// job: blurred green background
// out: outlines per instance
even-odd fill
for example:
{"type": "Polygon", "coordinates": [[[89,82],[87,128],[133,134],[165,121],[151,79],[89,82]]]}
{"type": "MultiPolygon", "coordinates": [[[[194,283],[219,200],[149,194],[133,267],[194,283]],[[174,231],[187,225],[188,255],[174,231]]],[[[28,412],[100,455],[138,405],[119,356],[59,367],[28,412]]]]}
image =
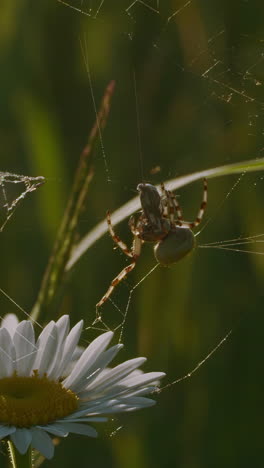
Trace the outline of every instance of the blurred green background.
{"type": "MultiPolygon", "coordinates": [[[[105,157],[99,147],[94,160],[95,174],[81,222],[80,236],[104,218],[107,208],[113,211],[135,195],[137,184],[143,179],[151,183],[223,164],[263,156],[264,100],[263,77],[264,4],[258,1],[224,0],[201,1],[170,0],[138,2],[119,0],[109,2],[69,0],[71,8],[56,1],[2,0],[0,8],[0,104],[0,148],[1,170],[20,174],[46,176],[47,183],[23,202],[1,235],[1,258],[0,287],[28,312],[34,303],[45,267],[66,202],[79,156],[95,118],[88,78],[81,46],[86,44],[95,100],[98,107],[107,83],[113,78],[117,82],[109,120],[103,138],[105,157]],[[136,77],[143,173],[141,169],[133,73],[136,77]],[[158,165],[162,169],[154,176],[150,170],[158,165]]],[[[191,378],[165,389],[157,398],[157,407],[123,416],[97,428],[101,436],[96,441],[73,435],[58,445],[54,459],[42,466],[140,468],[172,467],[186,468],[233,467],[263,467],[263,337],[264,331],[263,298],[264,258],[257,254],[198,248],[190,257],[169,268],[157,268],[133,293],[123,334],[124,350],[121,359],[142,355],[149,358],[144,370],[158,370],[167,372],[166,385],[192,370],[234,325],[234,334],[212,358],[191,378]]],[[[209,199],[206,220],[211,220],[197,239],[199,244],[263,233],[263,173],[209,180],[209,199]]],[[[95,306],[116,274],[126,265],[126,258],[118,251],[113,251],[111,238],[105,236],[91,248],[74,269],[58,314],[70,313],[73,324],[82,317],[89,328],[95,316],[95,306]]],[[[135,270],[116,291],[112,298],[121,311],[125,310],[130,290],[155,264],[151,246],[145,246],[135,270]]],[[[194,219],[201,199],[202,184],[197,182],[181,190],[179,194],[186,220],[194,219]]],[[[103,308],[103,319],[113,329],[122,319],[120,313],[109,301],[103,308]]],[[[0,295],[1,315],[12,311],[25,318],[16,306],[0,295]]],[[[131,235],[125,221],[118,229],[122,239],[131,242],[131,235]]],[[[246,250],[263,251],[260,243],[246,245],[246,250]]],[[[82,343],[93,339],[94,330],[87,330],[82,343]]],[[[6,464],[6,454],[1,450],[0,464],[6,464]]]]}

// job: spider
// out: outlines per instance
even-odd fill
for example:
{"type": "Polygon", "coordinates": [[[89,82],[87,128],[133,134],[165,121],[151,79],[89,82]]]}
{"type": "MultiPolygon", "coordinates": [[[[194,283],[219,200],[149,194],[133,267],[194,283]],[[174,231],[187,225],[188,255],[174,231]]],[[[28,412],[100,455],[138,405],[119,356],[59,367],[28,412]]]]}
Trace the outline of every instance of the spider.
{"type": "Polygon", "coordinates": [[[97,304],[97,307],[102,306],[108,299],[116,287],[134,268],[141,252],[141,246],[146,242],[151,242],[155,243],[154,250],[156,261],[165,267],[178,261],[192,251],[195,246],[195,238],[192,229],[200,224],[206,208],[207,202],[207,179],[203,180],[203,197],[198,214],[194,222],[190,222],[184,221],[182,217],[182,210],[173,192],[166,190],[163,183],[161,185],[161,196],[155,186],[145,183],[140,183],[137,187],[139,194],[142,209],[138,217],[132,216],[129,221],[129,227],[134,237],[131,250],[116,234],[112,225],[110,213],[107,211],[107,221],[110,234],[115,244],[122,250],[124,254],[131,258],[132,262],[121,271],[112,281],[106,293],[97,304]]]}

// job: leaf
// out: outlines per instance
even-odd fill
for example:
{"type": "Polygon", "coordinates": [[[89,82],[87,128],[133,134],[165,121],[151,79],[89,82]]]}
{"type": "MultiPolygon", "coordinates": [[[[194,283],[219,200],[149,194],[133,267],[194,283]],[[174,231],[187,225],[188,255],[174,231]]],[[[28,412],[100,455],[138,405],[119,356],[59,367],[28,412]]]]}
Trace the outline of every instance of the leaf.
{"type": "MultiPolygon", "coordinates": [[[[204,177],[209,178],[218,177],[237,173],[250,172],[264,170],[264,158],[256,159],[217,167],[197,172],[165,181],[165,185],[168,190],[175,190],[180,188],[204,177]]],[[[66,266],[66,271],[69,271],[75,264],[94,243],[108,231],[106,219],[95,226],[79,243],[75,248],[66,266]]],[[[111,214],[112,225],[116,225],[131,215],[136,211],[140,209],[140,203],[138,195],[111,214]]]]}

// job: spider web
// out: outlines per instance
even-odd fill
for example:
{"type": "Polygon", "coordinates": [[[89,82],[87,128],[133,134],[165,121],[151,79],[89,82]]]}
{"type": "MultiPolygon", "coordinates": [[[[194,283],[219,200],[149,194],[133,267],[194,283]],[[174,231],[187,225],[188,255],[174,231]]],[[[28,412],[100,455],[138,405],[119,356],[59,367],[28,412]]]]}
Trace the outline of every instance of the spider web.
{"type": "MultiPolygon", "coordinates": [[[[226,25],[222,14],[203,31],[197,15],[197,2],[191,1],[173,2],[145,1],[122,2],[114,7],[103,1],[73,1],[67,2],[56,0],[63,6],[71,8],[84,17],[88,17],[88,24],[97,24],[99,28],[109,20],[109,10],[125,25],[122,31],[126,44],[140,41],[138,27],[144,17],[156,27],[149,37],[144,36],[143,40],[148,44],[148,52],[157,60],[174,66],[175,79],[186,80],[186,91],[182,88],[185,98],[191,86],[199,88],[199,98],[194,100],[194,114],[199,118],[203,119],[206,112],[214,117],[214,107],[224,114],[221,131],[223,136],[225,131],[236,132],[238,127],[242,128],[247,142],[247,149],[256,157],[261,156],[264,148],[262,127],[263,109],[263,69],[262,36],[258,31],[256,34],[245,25],[241,30],[239,41],[229,45],[230,30],[226,25]],[[188,26],[190,18],[196,28],[195,41],[188,39],[188,26]],[[166,43],[176,43],[180,36],[184,50],[179,53],[179,49],[167,48],[166,43]]],[[[210,225],[217,225],[217,219],[238,189],[254,191],[256,187],[262,191],[262,176],[244,177],[245,173],[239,179],[234,179],[216,201],[214,212],[209,213],[209,219],[199,232],[197,238],[199,254],[208,249],[249,253],[255,256],[263,257],[263,250],[256,251],[256,246],[262,247],[263,239],[261,224],[255,223],[254,228],[236,236],[212,242],[212,237],[204,241],[204,235],[209,231],[210,225]]],[[[134,287],[132,277],[128,277],[117,289],[106,306],[96,312],[95,322],[89,328],[100,331],[108,329],[119,330],[122,339],[136,292],[140,288],[144,288],[152,273],[157,267],[152,261],[152,266],[147,268],[144,274],[138,275],[134,287]],[[124,304],[120,306],[120,292],[120,290],[127,291],[124,304]],[[116,312],[116,324],[111,318],[116,312]]],[[[178,173],[179,160],[176,167],[173,159],[163,162],[155,156],[150,162],[150,167],[145,170],[143,166],[147,166],[145,159],[147,134],[142,128],[144,106],[139,102],[139,112],[134,112],[134,123],[139,139],[139,147],[137,151],[140,156],[138,164],[140,175],[135,181],[135,187],[140,180],[147,178],[152,183],[178,173]]],[[[106,179],[113,187],[116,182],[109,178],[109,167],[113,165],[113,155],[102,149],[102,157],[104,161],[106,179]]],[[[130,77],[134,88],[131,92],[132,102],[140,98],[137,91],[137,75],[134,68],[134,78],[130,77]]],[[[241,158],[242,143],[240,148],[225,157],[228,161],[237,157],[241,158]]],[[[219,162],[223,163],[223,156],[229,151],[228,146],[217,153],[219,162]]],[[[179,112],[188,127],[188,112],[186,118],[184,109],[178,105],[179,112]]],[[[169,121],[169,133],[175,132],[175,122],[169,121]]],[[[93,55],[93,51],[85,46],[85,54],[93,55]]],[[[202,145],[199,149],[200,155],[205,147],[208,153],[208,147],[202,145]]],[[[210,135],[209,139],[215,142],[215,135],[210,135]]],[[[210,120],[205,120],[203,125],[210,125],[210,120]]],[[[93,63],[90,63],[91,68],[94,75],[93,63]]],[[[120,271],[113,272],[113,278],[120,271]]],[[[215,143],[211,147],[215,152],[215,143]]],[[[188,142],[185,146],[188,153],[188,142]]],[[[90,67],[88,73],[90,77],[90,67]]]]}
{"type": "MultiPolygon", "coordinates": [[[[225,56],[220,54],[227,51],[228,47],[222,47],[228,33],[224,25],[219,20],[219,24],[214,25],[215,32],[210,36],[210,31],[206,31],[208,37],[200,35],[198,43],[191,43],[187,51],[186,60],[184,65],[171,53],[169,60],[174,62],[179,71],[185,74],[194,74],[203,80],[207,80],[212,85],[211,96],[215,96],[220,100],[229,103],[237,96],[248,102],[256,102],[263,108],[262,94],[263,78],[262,68],[264,59],[261,48],[262,37],[257,37],[248,33],[241,34],[241,41],[252,41],[244,57],[238,57],[240,45],[231,46],[230,53],[236,67],[227,66],[225,56]],[[234,75],[237,79],[237,86],[230,85],[234,75]],[[237,69],[237,61],[241,58],[241,64],[237,69]],[[256,50],[256,40],[259,46],[256,50]],[[255,56],[250,52],[255,51],[255,56]]],[[[128,18],[128,24],[132,30],[123,32],[131,41],[136,38],[136,33],[133,29],[142,15],[148,13],[147,17],[159,18],[159,25],[155,39],[151,41],[151,46],[162,54],[163,38],[172,39],[178,25],[175,21],[179,17],[183,18],[183,24],[179,23],[181,27],[185,27],[184,16],[196,8],[195,2],[191,0],[176,3],[180,5],[175,11],[171,10],[166,1],[163,6],[156,0],[146,2],[139,0],[108,6],[104,0],[95,1],[87,0],[73,0],[67,2],[55,0],[59,3],[74,10],[79,14],[86,15],[92,19],[98,21],[100,25],[108,20],[109,7],[116,14],[118,19],[128,18]]],[[[248,113],[249,121],[248,125],[254,127],[258,115],[248,113]]],[[[210,87],[207,93],[207,97],[210,96],[210,87]]]]}
{"type": "Polygon", "coordinates": [[[32,177],[21,175],[14,174],[7,172],[0,172],[0,232],[2,232],[4,228],[14,213],[19,204],[23,201],[28,194],[36,190],[40,186],[45,183],[45,178],[41,176],[37,177],[32,177]],[[19,193],[16,195],[17,190],[19,193]]]}
{"type": "MultiPolygon", "coordinates": [[[[202,28],[197,8],[201,3],[192,0],[175,2],[143,1],[107,2],[103,0],[55,0],[59,8],[65,8],[82,22],[80,36],[87,35],[89,66],[92,76],[92,93],[103,72],[109,78],[99,59],[100,42],[98,36],[95,41],[89,41],[89,30],[103,32],[110,20],[120,24],[120,42],[128,54],[129,47],[139,41],[147,52],[141,59],[143,67],[135,66],[139,113],[136,117],[133,77],[133,71],[121,72],[115,61],[114,70],[120,80],[118,86],[126,89],[124,104],[118,107],[118,123],[114,123],[110,130],[122,137],[122,119],[126,117],[125,108],[132,117],[129,125],[134,128],[126,138],[126,162],[120,170],[120,148],[110,148],[108,141],[109,135],[104,136],[104,147],[97,161],[97,175],[100,181],[109,182],[110,190],[119,189],[119,197],[105,198],[96,204],[102,219],[107,208],[113,210],[123,203],[125,197],[130,198],[138,182],[146,179],[154,184],[173,176],[206,167],[216,166],[220,163],[256,157],[263,155],[263,36],[260,31],[251,30],[242,24],[238,42],[232,40],[232,34],[222,15],[220,2],[211,23],[202,28]],[[149,115],[145,109],[160,98],[158,91],[148,94],[153,82],[143,76],[158,71],[153,64],[159,62],[164,74],[160,76],[160,87],[168,90],[167,100],[172,103],[147,125],[149,115]],[[140,28],[146,19],[152,24],[151,34],[140,37],[140,28]],[[193,137],[197,143],[198,159],[188,143],[193,137]],[[194,40],[188,40],[188,23],[191,19],[194,40]],[[215,156],[210,164],[202,156],[211,152],[215,156]],[[139,135],[142,149],[138,151],[136,139],[139,135]],[[163,138],[161,147],[157,136],[160,132],[163,138]],[[166,74],[167,66],[173,66],[174,70],[166,74]],[[127,180],[129,173],[133,173],[134,179],[127,180]],[[140,151],[142,162],[135,157],[140,151]],[[183,133],[184,145],[178,135],[183,133]],[[155,122],[163,120],[159,128],[155,122]]],[[[229,270],[237,262],[232,285],[236,289],[239,280],[244,285],[243,268],[248,267],[263,274],[263,250],[256,251],[256,247],[263,245],[263,224],[260,205],[256,209],[256,200],[263,200],[263,176],[244,174],[240,177],[222,182],[209,181],[209,205],[205,220],[199,232],[194,260],[186,260],[165,271],[153,259],[151,248],[144,246],[134,273],[118,286],[108,302],[98,311],[94,322],[86,328],[96,333],[110,329],[116,331],[121,342],[129,343],[128,332],[134,331],[139,309],[143,316],[147,309],[154,309],[142,319],[141,335],[138,339],[144,352],[149,355],[156,345],[148,348],[148,341],[151,341],[153,316],[160,317],[161,336],[154,336],[162,344],[172,342],[180,358],[168,366],[169,387],[193,376],[233,334],[245,312],[232,314],[232,307],[243,307],[243,294],[240,290],[236,297],[238,305],[228,295],[228,306],[222,315],[217,305],[227,285],[217,275],[218,266],[226,257],[229,270]],[[184,281],[189,282],[192,293],[187,306],[180,291],[178,297],[174,294],[170,305],[168,299],[175,288],[172,279],[179,290],[184,288],[184,281]],[[213,301],[206,283],[210,275],[219,283],[219,291],[213,301]],[[203,304],[212,300],[212,317],[203,315],[203,304]],[[157,289],[161,290],[163,309],[155,308],[157,289]],[[203,280],[198,267],[206,262],[208,274],[203,280]],[[171,330],[175,325],[184,336],[175,338],[171,330]],[[238,205],[236,198],[239,193],[246,203],[238,205]],[[184,353],[191,352],[181,365],[184,353]],[[245,260],[238,260],[243,250],[245,260]],[[162,333],[167,324],[170,329],[162,333]],[[194,267],[192,275],[190,265],[194,267]]],[[[100,295],[104,294],[110,282],[127,263],[122,253],[112,252],[112,240],[105,236],[106,247],[101,256],[99,247],[94,262],[105,266],[105,254],[110,265],[100,283],[100,295]]],[[[198,184],[180,191],[179,196],[187,217],[197,209],[197,202],[201,198],[198,184]]],[[[120,235],[130,246],[131,236],[126,222],[120,228],[120,235]]],[[[24,186],[21,198],[14,196],[15,208],[30,190],[26,184],[16,176],[24,186]]],[[[242,7],[252,11],[255,7],[241,1],[234,8],[234,18],[242,7]]],[[[10,183],[7,176],[4,182],[5,194],[10,183]]],[[[88,298],[81,295],[80,309],[88,298]]],[[[239,337],[242,344],[246,343],[245,336],[239,337]]],[[[252,296],[261,293],[256,288],[252,296]]],[[[222,348],[219,358],[224,360],[222,348]]],[[[7,206],[12,207],[12,197],[7,206]]],[[[256,316],[256,304],[252,316],[256,316]]],[[[6,207],[4,222],[8,211],[6,207]]],[[[217,366],[217,377],[220,372],[217,366]]]]}
{"type": "MultiPolygon", "coordinates": [[[[239,120],[238,111],[242,109],[243,119],[242,125],[247,139],[251,141],[252,155],[261,156],[263,151],[263,134],[262,130],[263,108],[262,94],[263,90],[263,58],[259,39],[258,56],[247,55],[244,59],[244,67],[232,67],[227,62],[226,57],[221,56],[221,43],[227,36],[227,30],[219,25],[215,33],[211,35],[206,44],[199,47],[184,65],[178,63],[178,57],[170,57],[181,74],[196,85],[198,80],[205,89],[204,97],[197,107],[197,115],[203,115],[204,111],[219,105],[232,112],[226,111],[225,127],[231,126],[239,120]],[[234,87],[234,74],[237,79],[234,87]]],[[[263,272],[264,239],[262,219],[255,215],[253,209],[248,211],[246,224],[233,231],[230,238],[228,231],[223,233],[223,225],[231,225],[225,210],[235,203],[236,193],[246,193],[248,198],[248,206],[256,206],[256,196],[263,196],[263,176],[244,174],[227,182],[225,189],[220,190],[218,198],[214,195],[212,202],[214,207],[197,234],[197,261],[203,262],[203,252],[208,252],[232,254],[229,260],[233,266],[235,254],[251,257],[248,261],[258,270],[263,272]],[[211,228],[219,227],[217,234],[213,233],[211,228]],[[219,239],[212,243],[213,238],[219,239]]],[[[148,262],[148,267],[136,266],[140,271],[127,278],[123,284],[119,284],[111,299],[96,314],[96,319],[88,329],[96,331],[115,330],[119,337],[119,341],[126,343],[131,333],[131,322],[134,323],[133,316],[137,310],[138,297],[142,296],[145,290],[149,290],[153,282],[158,288],[166,287],[166,279],[159,287],[154,279],[162,269],[152,261],[148,262]]],[[[191,379],[212,361],[212,367],[220,359],[224,359],[226,345],[235,340],[237,333],[249,319],[250,303],[247,310],[224,319],[222,324],[209,338],[204,331],[209,324],[199,318],[193,321],[200,330],[200,338],[187,331],[190,336],[186,341],[185,348],[193,349],[192,338],[205,343],[196,346],[191,357],[183,367],[177,360],[180,369],[175,376],[174,364],[169,373],[169,381],[159,391],[166,392],[172,387],[191,379]]],[[[141,127],[142,107],[139,102],[139,112],[135,112],[135,125],[139,142],[137,151],[141,176],[136,182],[146,179],[150,182],[164,180],[164,169],[159,158],[151,160],[148,170],[145,158],[144,131],[141,127]],[[150,175],[157,175],[158,179],[150,175]]],[[[192,2],[188,2],[168,17],[161,33],[151,44],[153,53],[163,57],[163,42],[175,17],[191,6],[192,2]]],[[[150,292],[143,303],[146,309],[153,309],[154,314],[164,314],[154,306],[150,292]]],[[[148,8],[145,3],[133,2],[127,12],[135,26],[134,7],[148,8]]],[[[167,273],[177,280],[180,273],[175,272],[182,267],[178,264],[167,273]]],[[[161,326],[172,324],[170,316],[166,315],[161,318],[161,326]]],[[[132,43],[136,38],[133,27],[127,35],[132,43]]],[[[112,154],[102,153],[107,160],[107,164],[111,167],[112,154]]],[[[175,169],[172,162],[168,162],[168,178],[175,169]]],[[[209,182],[209,201],[214,188],[214,181],[209,182]]],[[[110,280],[125,266],[125,258],[122,266],[114,270],[110,280]]],[[[134,88],[136,96],[134,106],[138,107],[137,82],[134,88]]],[[[201,302],[206,301],[206,295],[201,294],[197,297],[201,302]]],[[[151,327],[152,317],[148,313],[148,323],[144,325],[151,327]]],[[[145,254],[145,247],[143,247],[139,264],[145,254]]],[[[235,49],[229,52],[235,55],[239,52],[235,49]]],[[[170,307],[169,314],[174,313],[174,307],[170,307]]],[[[110,283],[107,281],[104,293],[110,283]]],[[[110,238],[107,243],[112,243],[110,238]]],[[[243,339],[240,335],[241,343],[243,339]]]]}

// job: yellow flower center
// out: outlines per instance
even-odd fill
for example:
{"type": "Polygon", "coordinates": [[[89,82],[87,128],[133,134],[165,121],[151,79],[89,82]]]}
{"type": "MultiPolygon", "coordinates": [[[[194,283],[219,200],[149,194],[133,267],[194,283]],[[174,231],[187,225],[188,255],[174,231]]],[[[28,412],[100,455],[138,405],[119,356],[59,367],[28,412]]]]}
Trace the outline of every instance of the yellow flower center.
{"type": "Polygon", "coordinates": [[[38,372],[35,370],[33,375],[29,377],[22,377],[15,374],[13,376],[0,379],[0,424],[13,425],[17,427],[29,427],[35,425],[45,425],[70,414],[78,408],[78,398],[76,394],[70,390],[63,387],[60,382],[49,380],[47,376],[39,377],[38,372]]]}

